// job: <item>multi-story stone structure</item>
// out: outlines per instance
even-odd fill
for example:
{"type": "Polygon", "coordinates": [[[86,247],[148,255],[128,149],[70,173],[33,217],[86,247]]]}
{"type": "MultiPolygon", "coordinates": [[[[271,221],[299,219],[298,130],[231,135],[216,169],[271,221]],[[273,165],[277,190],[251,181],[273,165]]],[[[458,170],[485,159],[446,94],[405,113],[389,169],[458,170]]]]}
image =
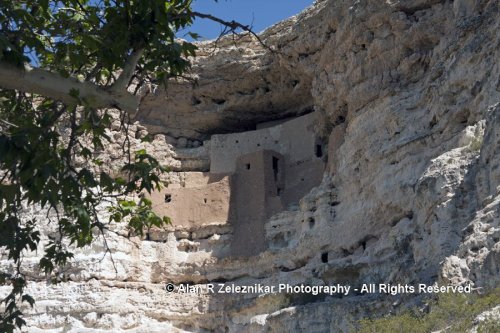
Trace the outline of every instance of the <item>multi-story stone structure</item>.
{"type": "Polygon", "coordinates": [[[233,231],[232,256],[248,256],[257,254],[267,248],[264,229],[265,222],[274,214],[282,211],[295,204],[315,186],[320,184],[325,166],[324,149],[313,130],[316,115],[313,113],[281,123],[260,124],[257,130],[239,133],[212,136],[211,140],[206,142],[210,145],[210,173],[188,173],[184,186],[170,187],[152,194],[154,208],[158,214],[170,216],[174,225],[189,228],[205,225],[231,224],[233,231]]]}

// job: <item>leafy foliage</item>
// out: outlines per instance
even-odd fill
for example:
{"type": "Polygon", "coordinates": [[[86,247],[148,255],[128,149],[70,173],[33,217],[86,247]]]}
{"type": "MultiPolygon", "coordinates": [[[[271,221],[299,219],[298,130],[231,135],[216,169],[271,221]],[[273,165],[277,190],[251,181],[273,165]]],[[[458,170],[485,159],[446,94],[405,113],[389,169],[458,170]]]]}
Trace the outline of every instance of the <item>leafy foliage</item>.
{"type": "Polygon", "coordinates": [[[192,23],[191,0],[178,0],[172,1],[150,0],[137,1],[127,0],[74,0],[52,1],[26,0],[20,1],[0,0],[0,24],[2,28],[0,36],[0,61],[6,61],[21,66],[26,62],[31,62],[66,76],[79,76],[88,80],[94,79],[98,82],[110,82],[117,70],[123,69],[131,53],[135,50],[144,49],[144,56],[137,65],[139,75],[154,72],[160,76],[182,74],[189,64],[185,57],[194,55],[196,47],[191,43],[176,40],[175,33],[192,23]]]}
{"type": "MultiPolygon", "coordinates": [[[[126,222],[134,234],[142,235],[145,229],[170,223],[169,218],[156,216],[151,209],[151,201],[143,197],[137,202],[129,198],[134,195],[160,188],[161,184],[158,174],[167,170],[144,150],[130,152],[130,145],[123,143],[124,154],[128,159],[121,169],[120,176],[111,175],[105,171],[97,172],[103,163],[95,158],[95,152],[103,149],[110,139],[105,133],[112,120],[108,111],[95,109],[88,100],[81,99],[79,89],[72,90],[73,105],[30,93],[0,89],[0,249],[14,263],[12,272],[0,272],[0,285],[11,285],[12,292],[1,301],[5,311],[0,316],[0,332],[11,332],[25,324],[19,304],[23,302],[33,306],[35,300],[24,293],[26,278],[21,265],[23,252],[38,250],[41,237],[37,219],[26,220],[22,215],[27,204],[48,211],[47,219],[54,217],[58,232],[44,247],[44,253],[39,263],[40,269],[50,276],[73,257],[68,245],[82,247],[91,243],[97,234],[103,234],[110,224],[126,222]],[[95,207],[105,203],[112,203],[109,221],[101,221],[95,207]],[[75,167],[76,159],[85,159],[85,166],[75,167]]],[[[176,32],[190,25],[194,16],[191,10],[191,0],[60,0],[0,0],[0,64],[21,68],[28,64],[60,75],[94,83],[105,91],[121,80],[125,89],[133,83],[136,93],[143,84],[150,82],[159,83],[171,77],[182,75],[189,66],[188,57],[195,55],[196,47],[192,44],[175,38],[176,32]]],[[[121,112],[122,128],[126,130],[129,119],[127,113],[121,112]]]]}
{"type": "Polygon", "coordinates": [[[469,147],[470,151],[474,152],[479,153],[482,147],[483,143],[483,138],[481,137],[474,137],[474,138],[470,144],[469,147]]]}

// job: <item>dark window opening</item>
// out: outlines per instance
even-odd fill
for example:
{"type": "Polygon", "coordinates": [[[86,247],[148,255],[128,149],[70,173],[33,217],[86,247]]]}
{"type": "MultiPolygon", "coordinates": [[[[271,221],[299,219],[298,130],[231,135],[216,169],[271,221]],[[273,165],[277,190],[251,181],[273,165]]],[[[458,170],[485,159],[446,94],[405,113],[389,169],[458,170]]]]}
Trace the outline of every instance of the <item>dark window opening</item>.
{"type": "Polygon", "coordinates": [[[204,203],[207,203],[207,198],[204,198],[204,203]]]}
{"type": "Polygon", "coordinates": [[[223,99],[218,99],[214,98],[213,100],[212,98],[212,102],[218,105],[221,105],[225,103],[227,101],[223,99]]]}
{"type": "Polygon", "coordinates": [[[282,189],[281,188],[277,188],[277,195],[280,196],[282,192],[282,189]]]}
{"type": "Polygon", "coordinates": [[[328,252],[325,252],[321,254],[321,260],[323,263],[327,263],[328,261],[328,252]]]}
{"type": "Polygon", "coordinates": [[[164,197],[165,203],[170,203],[172,200],[172,195],[170,194],[165,194],[165,199],[164,197]]]}
{"type": "Polygon", "coordinates": [[[343,123],[345,123],[345,117],[343,116],[338,116],[337,121],[336,119],[335,125],[339,125],[343,123]]]}
{"type": "Polygon", "coordinates": [[[315,219],[312,217],[311,216],[308,220],[309,224],[309,228],[312,229],[314,227],[315,223],[315,219]]]}
{"type": "Polygon", "coordinates": [[[274,174],[274,178],[276,182],[278,178],[279,168],[279,159],[275,157],[273,157],[272,160],[272,166],[274,174]]]}
{"type": "Polygon", "coordinates": [[[145,240],[148,241],[150,241],[151,240],[150,235],[151,234],[147,233],[146,234],[145,240]]]}
{"type": "Polygon", "coordinates": [[[198,105],[202,103],[201,100],[193,96],[192,99],[192,104],[194,105],[198,105]]]}
{"type": "Polygon", "coordinates": [[[315,151],[316,157],[321,158],[323,155],[323,150],[322,145],[318,144],[317,143],[315,151]]]}
{"type": "Polygon", "coordinates": [[[249,170],[250,170],[250,164],[246,164],[246,169],[249,170]]]}

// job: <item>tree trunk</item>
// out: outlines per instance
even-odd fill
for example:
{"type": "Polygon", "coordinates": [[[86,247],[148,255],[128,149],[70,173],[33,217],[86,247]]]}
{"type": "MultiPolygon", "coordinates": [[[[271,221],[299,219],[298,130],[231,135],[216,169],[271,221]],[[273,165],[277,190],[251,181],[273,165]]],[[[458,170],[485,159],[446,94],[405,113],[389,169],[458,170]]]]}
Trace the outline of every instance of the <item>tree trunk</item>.
{"type": "Polygon", "coordinates": [[[75,98],[70,95],[71,90],[78,91],[78,97],[83,103],[96,108],[116,107],[127,112],[132,115],[136,114],[140,101],[139,96],[135,96],[127,92],[126,88],[118,89],[100,87],[90,82],[82,82],[72,78],[65,78],[58,74],[41,69],[35,68],[27,68],[24,70],[17,68],[12,65],[0,62],[0,88],[19,90],[28,93],[38,94],[47,97],[69,104],[73,103],[82,104],[75,98]]]}

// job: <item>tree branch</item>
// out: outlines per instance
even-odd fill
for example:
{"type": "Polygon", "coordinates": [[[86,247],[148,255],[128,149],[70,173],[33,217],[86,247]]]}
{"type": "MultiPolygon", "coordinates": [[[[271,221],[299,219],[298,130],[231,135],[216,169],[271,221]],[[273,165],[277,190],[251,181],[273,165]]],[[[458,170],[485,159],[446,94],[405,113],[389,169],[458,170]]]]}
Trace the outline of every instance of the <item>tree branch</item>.
{"type": "Polygon", "coordinates": [[[252,29],[251,26],[242,24],[233,20],[234,21],[227,21],[219,18],[212,15],[198,12],[192,12],[188,15],[201,18],[208,19],[221,24],[229,28],[229,30],[225,33],[235,32],[238,28],[249,33],[254,36],[261,45],[273,53],[277,52],[264,42],[252,29]]]}
{"type": "Polygon", "coordinates": [[[6,63],[0,62],[0,88],[17,90],[29,93],[37,94],[57,100],[67,104],[80,104],[78,100],[69,94],[74,90],[79,92],[78,98],[90,106],[96,108],[115,107],[125,111],[132,115],[136,114],[140,101],[139,97],[131,95],[124,89],[120,91],[113,89],[112,90],[100,87],[90,82],[82,82],[72,78],[65,78],[58,74],[41,69],[28,67],[23,70],[6,63]]]}
{"type": "Polygon", "coordinates": [[[135,50],[131,53],[126,62],[122,72],[121,73],[118,78],[112,86],[112,89],[116,91],[126,91],[126,90],[131,79],[134,74],[137,64],[141,57],[143,53],[144,49],[140,48],[142,49],[135,50]]]}

